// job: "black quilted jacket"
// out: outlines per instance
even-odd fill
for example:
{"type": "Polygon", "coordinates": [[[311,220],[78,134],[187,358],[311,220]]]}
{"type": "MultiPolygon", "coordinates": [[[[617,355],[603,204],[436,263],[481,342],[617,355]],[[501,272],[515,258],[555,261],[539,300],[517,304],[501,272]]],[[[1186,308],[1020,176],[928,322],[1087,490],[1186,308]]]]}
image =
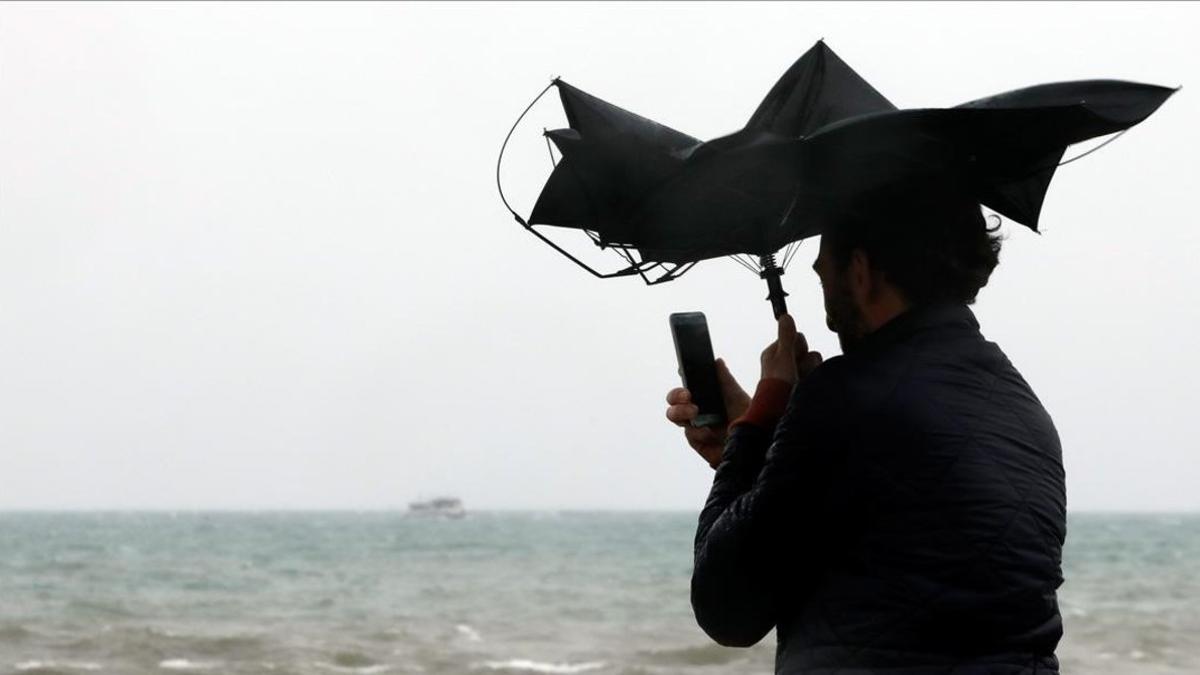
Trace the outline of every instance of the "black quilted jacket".
{"type": "Polygon", "coordinates": [[[1065,488],[1060,445],[1054,425],[1034,393],[998,347],[982,338],[975,317],[966,306],[951,305],[909,310],[870,335],[861,349],[828,361],[793,390],[786,412],[773,431],[743,423],[734,427],[698,525],[691,599],[698,623],[718,644],[748,647],[777,629],[776,673],[817,675],[957,675],[1058,673],[1055,649],[1063,630],[1055,593],[1061,582],[1061,548],[1065,535],[1065,488]]]}

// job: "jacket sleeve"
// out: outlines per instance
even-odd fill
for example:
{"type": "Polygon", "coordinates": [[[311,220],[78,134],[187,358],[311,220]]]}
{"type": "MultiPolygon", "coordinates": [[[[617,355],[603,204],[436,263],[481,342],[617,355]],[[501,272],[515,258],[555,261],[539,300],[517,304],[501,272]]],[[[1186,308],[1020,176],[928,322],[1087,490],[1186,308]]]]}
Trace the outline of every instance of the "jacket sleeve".
{"type": "Polygon", "coordinates": [[[801,586],[809,575],[798,554],[823,544],[817,524],[820,484],[827,472],[828,450],[813,442],[816,418],[821,412],[809,403],[819,398],[818,370],[793,391],[777,425],[771,419],[740,420],[733,425],[708,498],[700,515],[695,542],[695,556],[690,598],[698,624],[715,641],[724,646],[749,647],[761,640],[778,623],[780,602],[795,595],[788,590],[801,586]]]}

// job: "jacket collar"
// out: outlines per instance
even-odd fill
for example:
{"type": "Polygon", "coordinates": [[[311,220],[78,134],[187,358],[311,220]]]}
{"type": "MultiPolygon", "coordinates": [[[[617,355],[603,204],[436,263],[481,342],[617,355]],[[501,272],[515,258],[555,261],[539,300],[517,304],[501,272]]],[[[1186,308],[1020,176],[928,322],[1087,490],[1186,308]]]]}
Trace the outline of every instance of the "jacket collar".
{"type": "Polygon", "coordinates": [[[914,307],[895,317],[873,332],[864,337],[857,351],[873,351],[902,342],[917,333],[928,329],[957,327],[978,331],[979,324],[974,314],[965,304],[953,303],[939,303],[914,307]]]}

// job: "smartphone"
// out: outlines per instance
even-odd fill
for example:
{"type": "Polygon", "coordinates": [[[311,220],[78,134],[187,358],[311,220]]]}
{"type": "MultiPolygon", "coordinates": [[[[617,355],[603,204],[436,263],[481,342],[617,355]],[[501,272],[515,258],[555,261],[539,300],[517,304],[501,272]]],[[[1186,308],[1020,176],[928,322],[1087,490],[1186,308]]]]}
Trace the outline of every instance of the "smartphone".
{"type": "Polygon", "coordinates": [[[716,372],[715,360],[705,315],[701,312],[672,313],[669,319],[683,386],[689,390],[693,403],[699,407],[699,413],[692,423],[694,427],[716,426],[726,423],[727,417],[716,372]]]}

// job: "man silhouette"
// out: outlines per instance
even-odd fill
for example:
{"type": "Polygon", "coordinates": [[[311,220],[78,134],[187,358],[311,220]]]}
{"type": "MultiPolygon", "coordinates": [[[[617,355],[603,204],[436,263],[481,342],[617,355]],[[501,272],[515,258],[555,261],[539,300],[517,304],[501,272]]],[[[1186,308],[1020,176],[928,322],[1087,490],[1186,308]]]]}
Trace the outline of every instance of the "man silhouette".
{"type": "Polygon", "coordinates": [[[696,411],[685,388],[669,392],[667,418],[684,428],[688,443],[717,470],[697,526],[691,599],[698,624],[721,645],[747,647],[777,629],[776,672],[814,675],[1057,674],[1056,646],[1063,632],[1055,591],[1061,583],[1061,549],[1065,534],[1065,493],[1060,444],[1053,423],[1034,393],[996,344],[984,340],[970,305],[998,262],[1000,239],[988,230],[977,203],[938,194],[866,209],[825,232],[813,268],[821,279],[828,327],[837,333],[844,354],[822,362],[786,314],[779,319],[777,339],[761,353],[761,377],[753,397],[747,395],[720,359],[716,363],[731,424],[724,428],[691,428],[696,411]]]}

